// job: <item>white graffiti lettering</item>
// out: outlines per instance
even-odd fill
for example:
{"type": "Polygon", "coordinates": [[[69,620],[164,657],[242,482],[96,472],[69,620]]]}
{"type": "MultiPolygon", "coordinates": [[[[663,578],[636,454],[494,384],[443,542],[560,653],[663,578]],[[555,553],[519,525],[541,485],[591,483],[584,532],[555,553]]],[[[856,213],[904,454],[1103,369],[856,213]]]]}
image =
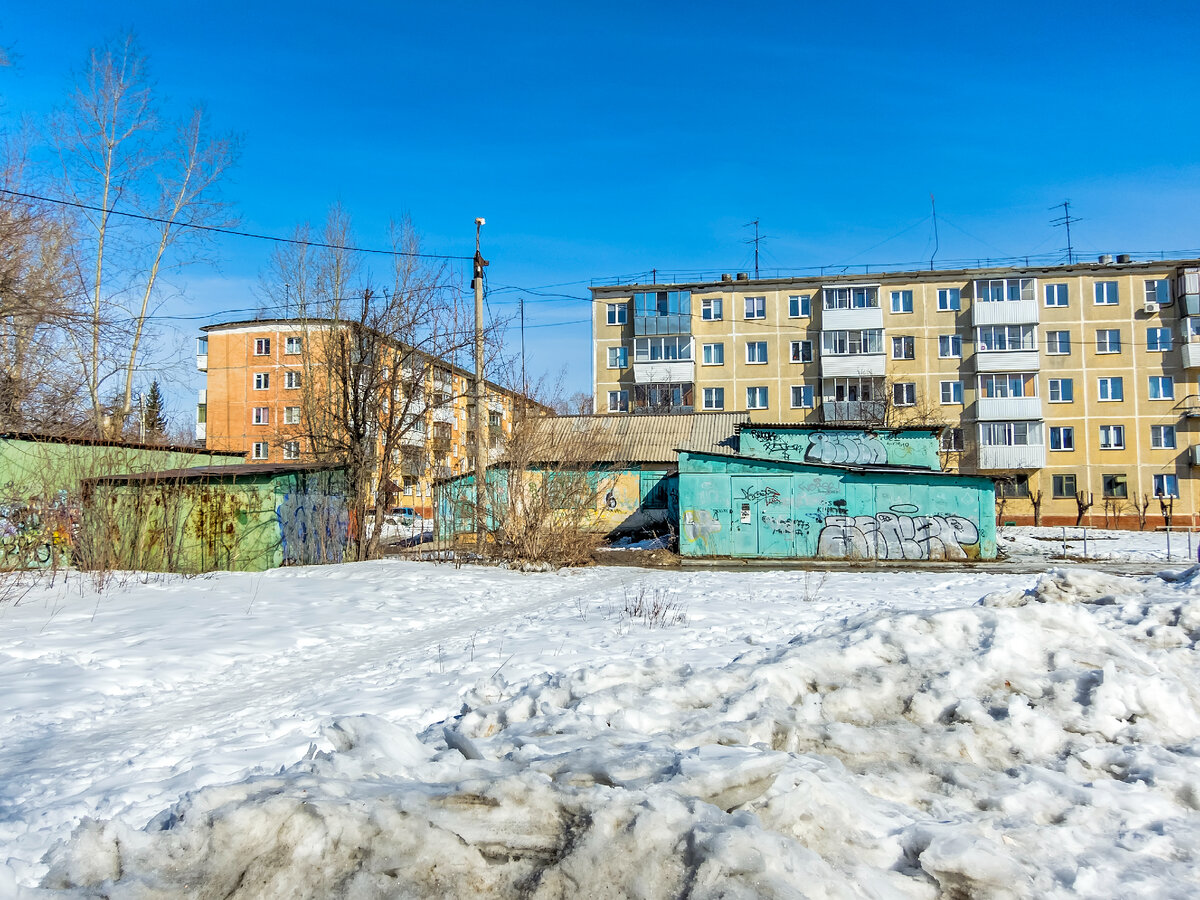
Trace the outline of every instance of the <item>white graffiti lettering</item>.
{"type": "MultiPolygon", "coordinates": [[[[964,548],[980,542],[977,525],[965,517],[954,515],[921,516],[892,511],[878,513],[874,516],[828,516],[818,538],[817,555],[831,558],[961,560],[968,558],[964,548]]],[[[906,505],[906,511],[914,508],[906,505]]]]}
{"type": "Polygon", "coordinates": [[[859,464],[880,465],[888,463],[887,451],[882,441],[874,435],[855,433],[816,432],[811,435],[810,443],[803,458],[807,461],[820,462],[831,464],[859,464]]]}
{"type": "Polygon", "coordinates": [[[757,500],[764,500],[766,505],[776,504],[780,502],[780,495],[778,491],[769,487],[765,487],[756,491],[746,488],[742,489],[741,499],[748,502],[753,502],[757,500]]]}

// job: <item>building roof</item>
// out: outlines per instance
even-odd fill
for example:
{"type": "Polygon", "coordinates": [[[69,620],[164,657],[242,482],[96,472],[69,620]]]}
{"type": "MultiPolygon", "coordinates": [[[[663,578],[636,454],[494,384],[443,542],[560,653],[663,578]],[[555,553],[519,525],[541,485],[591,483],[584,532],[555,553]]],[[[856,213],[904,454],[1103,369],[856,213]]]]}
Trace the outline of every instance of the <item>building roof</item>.
{"type": "Polygon", "coordinates": [[[87,484],[120,484],[167,481],[203,481],[225,479],[235,479],[249,477],[337,470],[344,467],[338,465],[319,463],[249,463],[238,465],[201,466],[137,473],[117,474],[86,479],[87,484]]]}
{"type": "Polygon", "coordinates": [[[736,447],[736,429],[750,420],[747,413],[694,413],[689,414],[639,415],[585,415],[549,417],[525,420],[529,450],[525,453],[518,447],[514,452],[530,457],[520,462],[551,462],[653,463],[676,464],[678,449],[714,452],[736,447]]]}
{"type": "Polygon", "coordinates": [[[940,434],[947,426],[942,424],[900,425],[893,426],[843,423],[823,423],[817,424],[792,422],[788,423],[769,423],[744,421],[737,426],[738,432],[748,429],[781,430],[836,431],[849,431],[879,433],[886,432],[893,433],[918,431],[934,435],[940,434]]]}
{"type": "Polygon", "coordinates": [[[765,463],[791,469],[804,468],[848,471],[860,474],[869,473],[927,476],[938,478],[973,478],[995,481],[993,476],[932,469],[922,467],[884,464],[830,463],[812,460],[784,460],[774,457],[745,454],[723,450],[712,452],[692,449],[691,453],[706,456],[733,457],[740,460],[765,463]]]}
{"type": "Polygon", "coordinates": [[[36,443],[116,447],[141,450],[154,450],[177,453],[224,457],[245,457],[245,451],[227,451],[207,449],[203,447],[169,444],[146,443],[68,434],[53,434],[11,431],[13,432],[0,432],[0,440],[20,440],[36,443]]]}

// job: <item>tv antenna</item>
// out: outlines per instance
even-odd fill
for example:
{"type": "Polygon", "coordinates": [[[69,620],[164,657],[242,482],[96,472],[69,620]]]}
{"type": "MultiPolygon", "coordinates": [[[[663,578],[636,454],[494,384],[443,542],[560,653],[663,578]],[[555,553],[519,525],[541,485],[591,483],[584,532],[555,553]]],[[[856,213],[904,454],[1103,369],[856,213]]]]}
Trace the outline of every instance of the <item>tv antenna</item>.
{"type": "Polygon", "coordinates": [[[1067,240],[1068,264],[1073,264],[1073,247],[1070,229],[1072,222],[1078,223],[1083,220],[1077,217],[1072,217],[1069,210],[1070,204],[1070,200],[1065,200],[1060,204],[1050,207],[1051,210],[1056,210],[1061,207],[1064,211],[1063,215],[1051,221],[1052,226],[1057,227],[1065,227],[1067,240]]]}
{"type": "Polygon", "coordinates": [[[759,233],[759,219],[756,219],[749,223],[747,223],[742,227],[748,227],[753,226],[755,230],[755,236],[751,239],[744,242],[746,243],[753,243],[755,248],[754,253],[754,264],[755,280],[759,279],[759,245],[762,238],[759,233]]]}

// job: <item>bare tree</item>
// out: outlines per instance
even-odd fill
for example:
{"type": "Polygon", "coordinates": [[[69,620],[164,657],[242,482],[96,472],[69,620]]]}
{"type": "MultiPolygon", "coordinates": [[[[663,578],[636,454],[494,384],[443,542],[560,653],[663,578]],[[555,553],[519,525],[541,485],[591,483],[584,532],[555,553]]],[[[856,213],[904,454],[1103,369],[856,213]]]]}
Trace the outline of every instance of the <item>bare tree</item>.
{"type": "Polygon", "coordinates": [[[304,342],[300,421],[288,434],[310,458],[347,467],[351,507],[359,517],[371,516],[376,527],[359,529],[356,547],[358,559],[377,555],[382,522],[397,486],[394,476],[409,467],[425,476],[449,449],[437,429],[450,426],[443,419],[466,389],[466,382],[448,363],[469,352],[473,339],[470,313],[445,266],[422,258],[418,234],[408,219],[393,224],[390,286],[381,290],[370,287],[350,288],[361,277],[359,261],[350,247],[350,219],[340,207],[332,209],[319,247],[295,244],[276,253],[268,292],[277,304],[284,298],[298,312],[297,323],[304,342]]]}
{"type": "Polygon", "coordinates": [[[1041,514],[1043,499],[1043,492],[1040,488],[1036,490],[1031,490],[1029,496],[1033,512],[1034,526],[1041,526],[1041,514]]]}
{"type": "Polygon", "coordinates": [[[1081,490],[1075,494],[1075,499],[1077,507],[1077,515],[1076,526],[1081,526],[1085,513],[1094,505],[1094,494],[1090,492],[1085,495],[1081,490]]]}
{"type": "MultiPolygon", "coordinates": [[[[66,330],[74,322],[70,293],[69,249],[74,237],[70,225],[48,205],[13,193],[0,193],[0,428],[49,432],[69,430],[78,425],[76,397],[80,382],[62,362],[66,330]]],[[[0,137],[0,187],[27,195],[28,136],[22,133],[0,137]]]]}
{"type": "Polygon", "coordinates": [[[182,262],[170,253],[179,245],[203,240],[204,231],[190,226],[223,226],[232,223],[218,194],[218,184],[236,157],[236,143],[231,137],[210,137],[205,112],[198,108],[176,127],[161,122],[145,59],[131,35],[94,50],[72,96],[68,110],[58,118],[53,132],[62,166],[64,189],[79,206],[79,239],[74,246],[75,263],[86,324],[72,333],[95,429],[104,436],[119,434],[132,409],[134,383],[151,313],[160,299],[159,281],[168,266],[182,262]]]}

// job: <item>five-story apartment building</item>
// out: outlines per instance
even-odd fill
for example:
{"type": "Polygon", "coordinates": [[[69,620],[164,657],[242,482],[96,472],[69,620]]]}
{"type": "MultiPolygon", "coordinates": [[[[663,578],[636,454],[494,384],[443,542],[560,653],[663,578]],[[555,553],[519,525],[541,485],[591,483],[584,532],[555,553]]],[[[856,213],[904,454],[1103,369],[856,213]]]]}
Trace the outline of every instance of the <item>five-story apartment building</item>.
{"type": "Polygon", "coordinates": [[[1095,263],[1048,267],[991,268],[752,280],[742,273],[712,282],[594,286],[594,399],[597,413],[745,411],[756,421],[778,423],[941,426],[947,467],[999,476],[1005,519],[1053,524],[1087,523],[1192,523],[1197,512],[1194,423],[1200,415],[1200,259],[1141,261],[1103,256],[1095,263]]]}

